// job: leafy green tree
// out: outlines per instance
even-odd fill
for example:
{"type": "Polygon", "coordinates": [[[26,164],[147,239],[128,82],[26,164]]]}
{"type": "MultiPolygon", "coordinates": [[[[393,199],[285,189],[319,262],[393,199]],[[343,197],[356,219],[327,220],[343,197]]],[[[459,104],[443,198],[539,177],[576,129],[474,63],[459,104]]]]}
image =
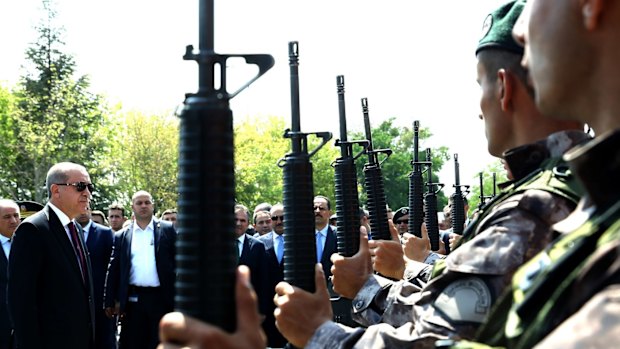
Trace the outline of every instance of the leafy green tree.
{"type": "Polygon", "coordinates": [[[179,124],[175,116],[147,115],[133,110],[132,112],[120,113],[114,118],[117,125],[117,130],[113,137],[114,141],[111,147],[112,155],[106,165],[114,169],[111,176],[105,179],[110,186],[115,188],[111,196],[100,203],[103,208],[113,201],[125,206],[130,212],[130,197],[139,190],[146,190],[153,196],[156,212],[163,212],[163,210],[176,207],[178,195],[177,188],[178,154],[179,124]]]}
{"type": "MultiPolygon", "coordinates": [[[[235,166],[236,200],[252,209],[259,203],[268,202],[272,204],[283,201],[283,170],[278,165],[278,161],[291,151],[291,140],[283,137],[286,126],[283,117],[271,116],[265,119],[255,118],[245,118],[235,124],[235,166]]],[[[313,165],[313,180],[315,193],[333,197],[334,187],[333,177],[334,179],[333,168],[329,165],[337,156],[337,150],[332,146],[332,140],[311,158],[313,165]]],[[[308,141],[310,151],[320,143],[314,136],[309,136],[308,141]]]]}
{"type": "Polygon", "coordinates": [[[16,100],[16,107],[3,121],[4,132],[10,137],[0,154],[6,176],[5,180],[12,189],[11,196],[18,199],[27,199],[43,202],[47,196],[45,185],[45,177],[50,165],[60,161],[71,161],[83,164],[88,169],[94,182],[108,174],[98,166],[102,158],[106,156],[106,137],[99,130],[105,127],[105,106],[100,97],[88,92],[89,83],[88,76],[74,77],[76,64],[72,56],[63,52],[64,44],[62,40],[64,29],[55,25],[56,13],[51,4],[45,0],[43,4],[46,16],[36,28],[38,35],[37,40],[27,48],[25,70],[14,92],[16,100]]]}
{"type": "MultiPolygon", "coordinates": [[[[413,157],[413,128],[393,126],[395,118],[391,117],[372,129],[373,148],[378,149],[391,149],[393,153],[381,166],[385,188],[386,200],[389,206],[394,210],[408,205],[409,177],[412,170],[411,162],[413,157]]],[[[441,169],[445,162],[450,159],[447,147],[442,147],[431,149],[432,158],[433,182],[438,182],[437,174],[441,169]]],[[[425,148],[425,143],[432,135],[428,128],[421,127],[419,134],[419,159],[424,161],[426,157],[425,148]]],[[[367,161],[363,155],[357,162],[358,183],[363,187],[364,185],[363,164],[367,161]]],[[[438,194],[438,211],[447,204],[447,198],[441,190],[438,194]]],[[[366,205],[366,188],[360,191],[360,204],[366,205]]],[[[365,133],[353,133],[351,139],[365,139],[365,133]]]]}
{"type": "Polygon", "coordinates": [[[14,151],[18,146],[15,131],[15,120],[13,116],[16,106],[16,101],[14,96],[8,88],[0,85],[0,140],[0,159],[2,159],[2,166],[0,166],[0,197],[17,199],[17,191],[16,178],[11,174],[11,169],[15,167],[16,159],[16,155],[14,151]]]}

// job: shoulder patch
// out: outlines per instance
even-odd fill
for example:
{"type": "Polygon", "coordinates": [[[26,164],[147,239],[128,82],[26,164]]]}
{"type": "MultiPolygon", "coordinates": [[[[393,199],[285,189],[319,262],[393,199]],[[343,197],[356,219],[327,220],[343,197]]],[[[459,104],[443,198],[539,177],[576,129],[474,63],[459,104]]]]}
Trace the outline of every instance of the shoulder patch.
{"type": "Polygon", "coordinates": [[[490,310],[491,304],[491,293],[484,281],[476,277],[468,277],[451,283],[441,292],[434,302],[434,306],[448,317],[451,321],[469,322],[482,323],[486,318],[490,310]]]}

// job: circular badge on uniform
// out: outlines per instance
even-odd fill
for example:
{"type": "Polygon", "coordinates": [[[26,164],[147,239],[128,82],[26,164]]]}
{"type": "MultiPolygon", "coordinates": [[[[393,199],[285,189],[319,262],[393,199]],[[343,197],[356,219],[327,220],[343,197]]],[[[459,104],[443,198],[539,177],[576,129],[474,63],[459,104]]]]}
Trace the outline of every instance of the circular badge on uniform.
{"type": "Polygon", "coordinates": [[[489,32],[492,26],[493,22],[493,17],[490,13],[485,19],[483,23],[481,35],[481,39],[483,39],[489,32]]]}

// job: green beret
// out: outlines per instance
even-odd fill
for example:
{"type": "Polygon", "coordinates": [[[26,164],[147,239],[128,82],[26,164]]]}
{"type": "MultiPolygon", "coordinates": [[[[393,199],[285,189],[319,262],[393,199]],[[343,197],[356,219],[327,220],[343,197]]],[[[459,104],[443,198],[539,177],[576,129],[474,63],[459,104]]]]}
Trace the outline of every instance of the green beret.
{"type": "Polygon", "coordinates": [[[500,7],[488,15],[483,22],[482,35],[476,50],[476,54],[485,49],[497,49],[504,50],[520,54],[523,54],[523,47],[516,42],[512,35],[512,30],[524,7],[526,0],[518,0],[514,1],[510,1],[500,7]]]}
{"type": "Polygon", "coordinates": [[[401,207],[401,208],[397,210],[394,214],[393,218],[393,222],[396,224],[397,221],[404,216],[409,214],[409,208],[407,207],[401,207]]]}

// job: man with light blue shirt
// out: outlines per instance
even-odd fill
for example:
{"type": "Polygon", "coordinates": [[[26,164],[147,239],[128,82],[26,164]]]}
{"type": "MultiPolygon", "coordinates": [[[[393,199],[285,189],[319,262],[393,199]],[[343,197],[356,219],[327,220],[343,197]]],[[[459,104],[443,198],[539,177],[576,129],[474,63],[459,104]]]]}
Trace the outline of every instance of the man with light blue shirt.
{"type": "Polygon", "coordinates": [[[331,275],[331,268],[332,264],[331,259],[331,255],[337,252],[337,241],[335,232],[329,224],[330,217],[332,213],[330,201],[327,197],[320,195],[316,195],[313,200],[314,204],[313,208],[315,219],[315,235],[317,254],[317,262],[322,264],[322,265],[326,279],[328,279],[331,275]]]}

